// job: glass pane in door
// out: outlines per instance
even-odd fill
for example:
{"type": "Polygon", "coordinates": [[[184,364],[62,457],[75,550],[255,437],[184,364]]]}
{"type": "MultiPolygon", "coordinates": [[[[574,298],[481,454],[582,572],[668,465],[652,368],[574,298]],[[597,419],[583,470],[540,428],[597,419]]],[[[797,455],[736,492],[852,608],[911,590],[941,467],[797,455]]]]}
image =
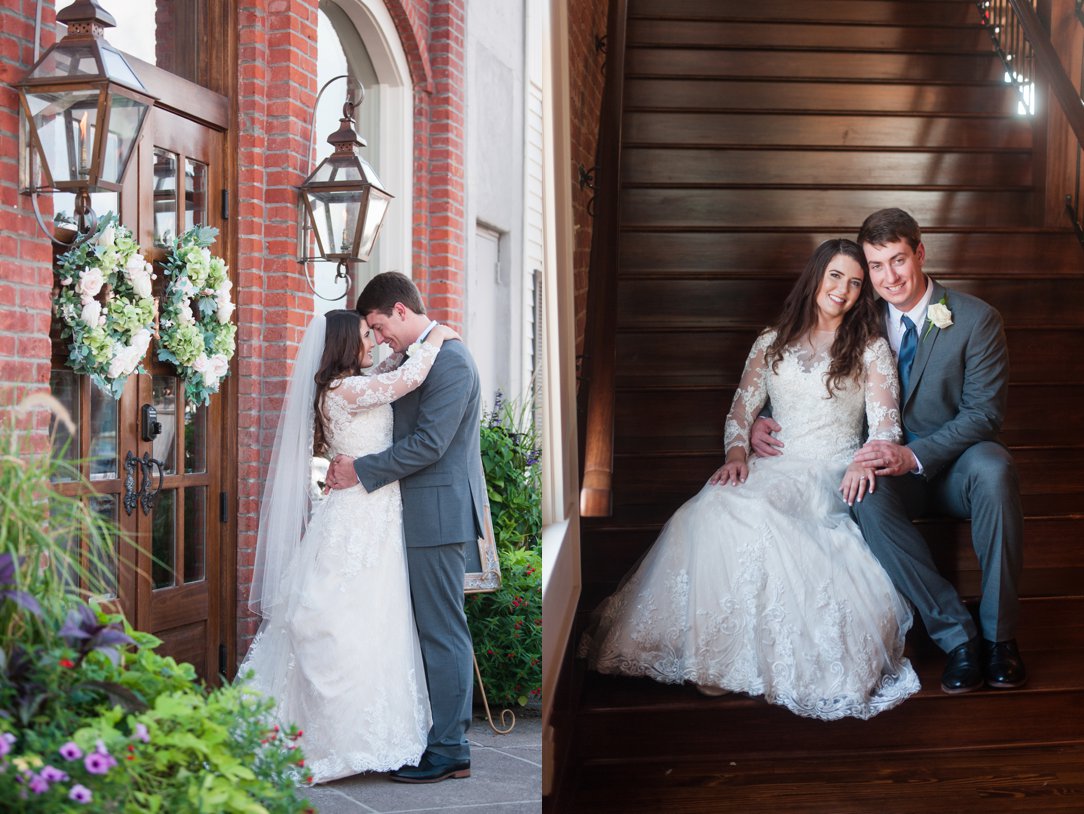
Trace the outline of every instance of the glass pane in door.
{"type": "Polygon", "coordinates": [[[203,226],[207,224],[207,198],[208,168],[206,164],[189,159],[185,159],[185,230],[194,226],[203,226]]]}
{"type": "Polygon", "coordinates": [[[207,417],[207,408],[186,400],[185,407],[185,473],[201,473],[206,471],[207,417]]]}
{"type": "Polygon", "coordinates": [[[152,567],[152,584],[155,589],[170,587],[176,585],[176,521],[175,502],[176,490],[163,490],[158,493],[153,510],[152,547],[153,560],[152,567]]]}
{"type": "MultiPolygon", "coordinates": [[[[109,551],[103,559],[93,558],[88,561],[87,567],[92,579],[92,587],[96,595],[109,599],[116,598],[118,589],[118,539],[115,532],[110,537],[109,551]]],[[[90,508],[110,524],[111,528],[116,529],[118,521],[118,503],[117,496],[113,494],[103,494],[90,497],[90,508]]]]}
{"type": "Polygon", "coordinates": [[[91,480],[112,479],[118,477],[118,424],[119,402],[92,385],[90,389],[91,393],[90,406],[90,428],[91,432],[89,462],[91,480]]]}
{"type": "MultiPolygon", "coordinates": [[[[50,376],[50,392],[67,411],[75,430],[71,432],[65,423],[55,418],[51,420],[50,429],[54,456],[71,463],[80,457],[79,443],[80,403],[80,382],[78,376],[71,369],[52,369],[50,376]]],[[[73,474],[58,470],[55,476],[56,480],[67,481],[73,479],[73,474]]]]}
{"type": "Polygon", "coordinates": [[[177,181],[178,157],[175,153],[156,147],[154,151],[154,246],[169,247],[177,234],[177,181]]]}
{"type": "Polygon", "coordinates": [[[156,375],[152,381],[153,405],[157,415],[157,420],[161,426],[161,432],[154,438],[152,456],[160,462],[166,475],[176,474],[175,445],[177,428],[176,415],[178,381],[176,377],[156,375]]]}
{"type": "Polygon", "coordinates": [[[185,490],[184,505],[184,580],[185,584],[201,581],[205,576],[205,544],[207,517],[206,487],[190,487],[185,490]]]}

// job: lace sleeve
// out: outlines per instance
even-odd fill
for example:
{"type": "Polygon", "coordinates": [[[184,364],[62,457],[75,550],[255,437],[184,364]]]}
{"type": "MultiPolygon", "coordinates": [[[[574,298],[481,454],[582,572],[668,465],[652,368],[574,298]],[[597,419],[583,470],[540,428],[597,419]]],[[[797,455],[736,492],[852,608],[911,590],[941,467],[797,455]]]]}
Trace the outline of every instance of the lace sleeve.
{"type": "Polygon", "coordinates": [[[396,369],[368,376],[354,376],[343,379],[337,388],[331,391],[345,402],[349,411],[355,412],[378,405],[390,403],[418,388],[425,379],[431,368],[439,350],[437,346],[430,343],[422,343],[419,350],[413,353],[405,363],[396,369]]]}
{"type": "Polygon", "coordinates": [[[865,351],[863,361],[865,369],[865,393],[866,415],[869,431],[868,440],[882,440],[899,443],[902,437],[899,407],[899,386],[895,359],[887,340],[877,338],[865,351]]]}
{"type": "Polygon", "coordinates": [[[766,351],[774,338],[774,331],[765,331],[755,341],[749,353],[741,379],[725,422],[724,439],[724,452],[729,452],[732,448],[741,447],[749,451],[749,437],[752,424],[768,399],[767,383],[770,371],[765,358],[766,351]]]}
{"type": "Polygon", "coordinates": [[[373,376],[393,371],[400,367],[404,358],[405,358],[403,353],[396,352],[391,354],[385,359],[380,362],[368,375],[373,376]]]}

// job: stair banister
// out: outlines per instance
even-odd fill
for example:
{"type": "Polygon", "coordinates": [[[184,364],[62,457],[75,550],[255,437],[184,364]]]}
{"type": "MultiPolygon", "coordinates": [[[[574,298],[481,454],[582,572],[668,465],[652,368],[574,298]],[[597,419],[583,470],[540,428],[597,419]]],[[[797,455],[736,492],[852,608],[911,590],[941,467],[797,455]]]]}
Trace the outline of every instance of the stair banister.
{"type": "Polygon", "coordinates": [[[583,431],[581,459],[584,463],[580,500],[580,515],[587,517],[609,516],[612,512],[615,396],[615,365],[617,309],[616,299],[620,220],[619,201],[627,0],[611,0],[608,15],[605,79],[598,142],[598,185],[596,189],[595,218],[589,263],[585,343],[580,390],[580,411],[583,431]]]}

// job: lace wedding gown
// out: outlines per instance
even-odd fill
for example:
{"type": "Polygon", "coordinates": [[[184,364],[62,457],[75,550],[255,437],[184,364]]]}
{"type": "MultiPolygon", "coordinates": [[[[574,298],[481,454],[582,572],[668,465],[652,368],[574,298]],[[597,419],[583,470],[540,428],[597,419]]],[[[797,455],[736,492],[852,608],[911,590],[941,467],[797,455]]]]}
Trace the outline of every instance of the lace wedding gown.
{"type": "MultiPolygon", "coordinates": [[[[237,675],[254,670],[251,686],[275,698],[279,717],[304,731],[300,743],[314,783],[369,771],[386,771],[417,764],[425,748],[431,720],[423,665],[411,606],[403,535],[399,484],[394,482],[370,494],[359,486],[332,491],[315,509],[287,579],[290,583],[284,611],[265,620],[237,675]]],[[[347,378],[324,396],[329,458],[341,453],[353,458],[385,449],[392,443],[392,401],[419,386],[437,353],[426,344],[400,369],[378,375],[347,378]]]]}
{"type": "Polygon", "coordinates": [[[802,716],[827,720],[850,716],[866,719],[898,704],[919,689],[918,678],[902,651],[911,613],[864,542],[838,489],[844,471],[861,442],[865,418],[872,439],[900,440],[895,361],[887,341],[877,340],[864,353],[864,383],[851,382],[828,400],[824,381],[830,360],[827,352],[788,346],[774,373],[765,363],[765,352],[775,335],[765,331],[752,348],[725,427],[725,447],[747,446],[751,424],[769,397],[785,446],[782,456],[750,459],[748,482],[736,487],[708,484],[673,515],[648,553],[616,592],[600,606],[579,651],[598,672],[647,677],[666,683],[690,682],[764,697],[802,716]]]}

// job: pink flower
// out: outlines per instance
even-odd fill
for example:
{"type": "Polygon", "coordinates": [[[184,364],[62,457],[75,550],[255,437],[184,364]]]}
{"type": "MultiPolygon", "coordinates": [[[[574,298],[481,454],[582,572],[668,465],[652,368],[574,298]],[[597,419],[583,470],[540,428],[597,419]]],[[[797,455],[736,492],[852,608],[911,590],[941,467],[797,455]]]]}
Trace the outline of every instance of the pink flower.
{"type": "Polygon", "coordinates": [[[59,754],[66,760],[71,761],[79,759],[83,754],[81,749],[73,742],[69,741],[59,748],[59,754]]]}
{"type": "Polygon", "coordinates": [[[149,732],[145,724],[140,722],[136,723],[133,736],[145,743],[149,743],[150,739],[149,732]]]}
{"type": "Polygon", "coordinates": [[[85,769],[91,774],[100,775],[106,774],[115,763],[111,756],[99,754],[98,752],[93,752],[86,755],[84,762],[85,769]]]}
{"type": "Polygon", "coordinates": [[[41,777],[51,783],[63,782],[68,780],[69,776],[64,772],[50,765],[46,765],[40,772],[41,777]]]}
{"type": "Polygon", "coordinates": [[[72,800],[79,803],[89,803],[92,799],[93,796],[90,790],[80,784],[75,784],[71,789],[68,796],[72,800]]]}
{"type": "Polygon", "coordinates": [[[29,790],[36,795],[40,795],[48,791],[49,783],[42,775],[32,774],[28,786],[29,790]]]}
{"type": "Polygon", "coordinates": [[[17,738],[12,733],[3,733],[0,737],[0,756],[7,755],[11,750],[17,738]]]}

